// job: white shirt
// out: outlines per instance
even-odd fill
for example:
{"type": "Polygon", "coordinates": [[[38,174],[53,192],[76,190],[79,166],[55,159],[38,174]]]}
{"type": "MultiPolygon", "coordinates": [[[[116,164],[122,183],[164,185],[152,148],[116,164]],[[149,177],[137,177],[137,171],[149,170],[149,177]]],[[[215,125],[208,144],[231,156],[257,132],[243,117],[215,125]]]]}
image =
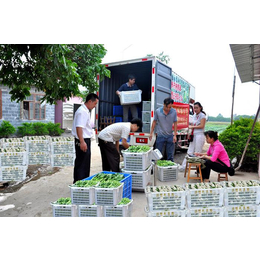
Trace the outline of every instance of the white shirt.
{"type": "Polygon", "coordinates": [[[113,142],[118,141],[122,138],[127,139],[130,133],[131,123],[129,122],[125,122],[127,123],[115,123],[106,127],[99,133],[98,138],[108,142],[113,142]]]}
{"type": "Polygon", "coordinates": [[[83,103],[77,110],[74,117],[73,125],[72,130],[72,134],[75,138],[79,139],[78,135],[77,134],[76,127],[81,127],[83,131],[83,138],[91,138],[93,135],[93,131],[91,125],[91,114],[88,108],[83,103]]]}
{"type": "MultiPolygon", "coordinates": [[[[197,116],[196,112],[193,116],[193,125],[197,126],[200,125],[201,121],[201,119],[206,118],[206,117],[204,113],[200,112],[197,116]]],[[[201,129],[194,129],[194,134],[203,134],[205,129],[203,128],[201,129]]]]}

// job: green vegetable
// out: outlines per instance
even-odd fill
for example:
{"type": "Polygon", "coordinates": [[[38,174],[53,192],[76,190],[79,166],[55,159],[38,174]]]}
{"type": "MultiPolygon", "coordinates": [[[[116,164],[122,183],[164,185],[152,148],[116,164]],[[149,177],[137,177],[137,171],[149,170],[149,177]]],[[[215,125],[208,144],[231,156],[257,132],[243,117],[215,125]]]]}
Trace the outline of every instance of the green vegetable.
{"type": "Polygon", "coordinates": [[[128,198],[124,198],[117,204],[120,205],[125,205],[131,202],[132,201],[128,198]]]}
{"type": "Polygon", "coordinates": [[[92,178],[93,181],[104,182],[102,181],[107,181],[111,180],[120,181],[124,179],[124,175],[119,173],[109,174],[108,174],[101,172],[102,173],[98,173],[95,177],[92,178]]]}
{"type": "Polygon", "coordinates": [[[169,160],[158,160],[157,163],[158,166],[164,167],[169,166],[173,166],[177,164],[169,160]]]}
{"type": "Polygon", "coordinates": [[[120,186],[121,184],[121,182],[112,180],[108,180],[110,181],[104,181],[99,183],[98,186],[100,188],[115,188],[120,186]]]}
{"type": "Polygon", "coordinates": [[[137,145],[135,146],[130,146],[126,151],[126,152],[137,153],[144,153],[150,150],[152,148],[148,146],[137,145]]]}
{"type": "Polygon", "coordinates": [[[59,198],[56,202],[55,204],[62,205],[71,205],[71,198],[67,197],[68,198],[59,198]]]}
{"type": "Polygon", "coordinates": [[[74,186],[79,187],[92,187],[98,184],[98,181],[96,180],[80,180],[76,182],[75,182],[74,186]]]}

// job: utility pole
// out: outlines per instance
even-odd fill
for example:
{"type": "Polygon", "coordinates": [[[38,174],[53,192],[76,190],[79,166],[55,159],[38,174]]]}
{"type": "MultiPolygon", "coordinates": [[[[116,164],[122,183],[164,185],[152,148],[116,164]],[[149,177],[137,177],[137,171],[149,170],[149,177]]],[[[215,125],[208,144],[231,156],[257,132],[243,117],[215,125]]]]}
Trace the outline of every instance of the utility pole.
{"type": "Polygon", "coordinates": [[[235,84],[236,80],[235,71],[234,73],[234,77],[233,86],[232,99],[232,103],[231,118],[231,126],[233,123],[233,115],[234,103],[235,89],[235,84]]]}

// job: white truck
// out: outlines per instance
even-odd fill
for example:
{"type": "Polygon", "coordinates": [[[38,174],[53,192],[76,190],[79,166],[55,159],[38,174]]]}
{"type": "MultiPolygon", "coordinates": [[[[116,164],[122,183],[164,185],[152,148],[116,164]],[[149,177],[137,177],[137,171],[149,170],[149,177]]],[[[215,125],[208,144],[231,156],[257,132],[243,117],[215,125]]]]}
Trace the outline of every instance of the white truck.
{"type": "Polygon", "coordinates": [[[130,145],[144,145],[154,146],[155,136],[150,142],[149,135],[151,126],[154,119],[154,113],[156,109],[163,106],[164,99],[170,97],[174,100],[174,107],[177,111],[178,123],[178,129],[177,144],[176,148],[185,148],[187,145],[187,139],[189,119],[189,115],[193,113],[193,107],[189,100],[195,100],[195,88],[172,70],[172,68],[161,62],[154,57],[139,58],[141,59],[128,60],[104,64],[111,73],[111,77],[103,80],[99,82],[99,76],[97,76],[98,83],[100,87],[98,92],[99,102],[96,108],[96,135],[106,126],[112,123],[122,121],[122,109],[119,98],[116,94],[116,90],[124,83],[128,82],[128,74],[134,74],[136,77],[136,84],[142,92],[142,102],[138,105],[138,117],[143,119],[143,127],[140,132],[130,133],[130,138],[128,141],[130,145]]]}

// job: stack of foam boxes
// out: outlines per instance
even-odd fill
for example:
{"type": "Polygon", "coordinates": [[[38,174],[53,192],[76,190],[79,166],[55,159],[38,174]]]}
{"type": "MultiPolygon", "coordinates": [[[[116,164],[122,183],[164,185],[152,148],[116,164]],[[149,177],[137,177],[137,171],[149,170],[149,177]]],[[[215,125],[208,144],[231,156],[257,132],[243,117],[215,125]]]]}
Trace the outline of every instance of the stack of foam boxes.
{"type": "Polygon", "coordinates": [[[143,101],[142,104],[142,119],[143,123],[142,132],[146,133],[150,133],[151,119],[151,101],[143,101]]]}
{"type": "Polygon", "coordinates": [[[34,165],[41,164],[45,165],[46,164],[50,164],[50,157],[51,159],[50,152],[50,136],[27,136],[25,137],[24,137],[26,145],[26,149],[28,157],[28,165],[34,165]]]}
{"type": "Polygon", "coordinates": [[[28,168],[26,147],[25,143],[24,138],[2,138],[0,141],[0,180],[1,182],[10,181],[23,181],[26,177],[27,168],[28,168]]]}
{"type": "Polygon", "coordinates": [[[140,153],[135,153],[126,151],[122,151],[122,152],[124,159],[124,167],[122,170],[123,173],[131,174],[132,176],[132,190],[140,191],[144,191],[145,187],[149,185],[153,185],[153,177],[152,172],[153,168],[153,164],[151,160],[151,155],[153,148],[150,148],[150,150],[146,152],[140,153]]]}
{"type": "Polygon", "coordinates": [[[50,140],[51,163],[52,168],[53,167],[57,167],[72,166],[74,165],[75,157],[75,150],[74,137],[51,137],[50,140]]]}
{"type": "Polygon", "coordinates": [[[224,213],[224,217],[260,217],[260,182],[256,180],[250,180],[248,181],[233,181],[222,182],[223,187],[225,192],[224,193],[224,206],[225,204],[224,213]]]}
{"type": "Polygon", "coordinates": [[[178,185],[172,185],[170,186],[150,186],[146,187],[145,192],[147,200],[147,205],[145,208],[148,217],[186,217],[186,212],[185,208],[186,204],[186,191],[182,186],[178,185]]]}
{"type": "MultiPolygon", "coordinates": [[[[78,187],[74,185],[69,185],[71,193],[71,205],[59,205],[55,203],[56,202],[51,203],[53,210],[53,216],[56,217],[122,217],[131,217],[133,201],[132,198],[132,191],[131,187],[132,183],[132,176],[129,174],[123,174],[124,178],[120,181],[121,185],[116,188],[87,187],[78,187]],[[130,199],[130,203],[123,205],[118,205],[122,198],[126,198],[130,199]]],[[[98,174],[96,174],[85,179],[86,180],[90,180],[94,178],[98,174]]],[[[102,172],[108,174],[116,174],[113,172],[102,172]]]]}
{"type": "Polygon", "coordinates": [[[186,216],[189,217],[223,217],[224,211],[223,202],[224,204],[224,189],[220,183],[211,183],[207,186],[203,183],[197,183],[193,184],[189,183],[185,183],[184,187],[186,191],[186,203],[187,201],[186,216]]]}

